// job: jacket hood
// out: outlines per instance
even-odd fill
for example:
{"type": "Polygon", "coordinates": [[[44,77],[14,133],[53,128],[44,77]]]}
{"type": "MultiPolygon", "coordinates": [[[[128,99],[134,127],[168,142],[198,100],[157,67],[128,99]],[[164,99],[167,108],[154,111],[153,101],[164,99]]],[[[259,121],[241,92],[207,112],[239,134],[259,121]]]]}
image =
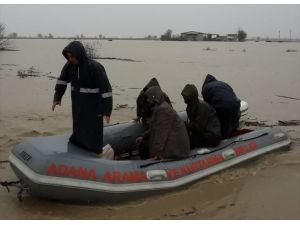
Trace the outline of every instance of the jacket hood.
{"type": "Polygon", "coordinates": [[[198,91],[195,85],[191,84],[187,84],[184,88],[182,92],[181,93],[182,97],[183,96],[185,102],[187,103],[191,103],[197,100],[198,100],[198,95],[199,97],[198,91]]]}
{"type": "Polygon", "coordinates": [[[87,60],[88,58],[84,47],[82,43],[78,41],[72,41],[74,42],[70,42],[63,50],[62,53],[67,60],[68,60],[66,53],[68,52],[72,54],[79,62],[80,64],[87,60]]]}
{"type": "Polygon", "coordinates": [[[144,93],[145,92],[151,87],[156,86],[160,86],[156,78],[152,78],[145,86],[143,89],[144,93]]]}
{"type": "Polygon", "coordinates": [[[154,87],[151,87],[145,92],[145,96],[152,99],[153,101],[157,103],[161,103],[161,102],[163,99],[163,93],[160,87],[158,86],[152,86],[154,87]]]}
{"type": "Polygon", "coordinates": [[[217,79],[213,76],[209,74],[208,73],[203,84],[202,88],[202,90],[204,86],[209,83],[215,81],[217,81],[217,79]]]}
{"type": "Polygon", "coordinates": [[[137,103],[138,105],[142,105],[144,102],[145,92],[151,87],[155,86],[159,86],[159,84],[156,78],[152,78],[145,86],[141,91],[137,99],[137,103]]]}

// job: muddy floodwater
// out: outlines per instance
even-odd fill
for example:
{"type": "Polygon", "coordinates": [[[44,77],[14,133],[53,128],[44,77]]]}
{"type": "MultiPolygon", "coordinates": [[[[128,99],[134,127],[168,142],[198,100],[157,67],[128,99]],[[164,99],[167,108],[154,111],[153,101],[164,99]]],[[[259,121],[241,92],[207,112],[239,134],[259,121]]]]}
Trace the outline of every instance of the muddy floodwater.
{"type": "MultiPolygon", "coordinates": [[[[239,98],[248,102],[249,108],[248,121],[278,126],[278,121],[300,120],[300,43],[254,42],[181,42],[101,40],[96,42],[96,52],[106,70],[113,88],[114,108],[110,123],[125,122],[135,117],[135,102],[140,89],[153,77],[157,77],[162,89],[168,94],[176,111],[185,110],[185,105],[180,94],[186,83],[194,83],[200,90],[207,72],[219,79],[229,83],[234,89],[239,98]]],[[[17,198],[17,189],[12,188],[9,193],[4,187],[0,187],[0,219],[300,219],[300,125],[279,126],[289,135],[292,143],[289,149],[274,152],[223,171],[186,186],[176,191],[131,201],[111,204],[97,203],[62,202],[25,196],[24,201],[20,203],[17,198]]],[[[71,131],[72,127],[70,91],[69,86],[60,106],[52,113],[51,108],[55,84],[65,60],[60,52],[71,40],[35,40],[12,40],[11,47],[19,51],[0,51],[0,161],[7,160],[11,150],[14,146],[30,137],[63,134],[71,131]],[[32,76],[19,77],[19,75],[28,71],[32,76]]],[[[17,180],[8,163],[0,163],[0,181],[8,181],[17,180]]],[[[251,129],[261,129],[253,123],[251,129]]]]}

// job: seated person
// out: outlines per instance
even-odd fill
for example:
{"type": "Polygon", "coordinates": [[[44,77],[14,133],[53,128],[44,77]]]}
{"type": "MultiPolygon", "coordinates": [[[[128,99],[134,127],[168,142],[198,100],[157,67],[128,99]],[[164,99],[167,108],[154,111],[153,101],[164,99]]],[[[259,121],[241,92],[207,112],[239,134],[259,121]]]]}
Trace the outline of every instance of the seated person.
{"type": "Polygon", "coordinates": [[[202,87],[202,95],[204,100],[212,106],[213,106],[216,111],[221,124],[221,132],[224,139],[230,137],[233,132],[237,129],[239,125],[240,111],[240,101],[235,94],[233,90],[227,83],[221,81],[215,80],[217,79],[213,76],[208,73],[202,87]]]}
{"type": "Polygon", "coordinates": [[[155,86],[148,89],[145,93],[146,99],[146,103],[152,115],[150,120],[149,129],[143,136],[136,139],[136,143],[138,146],[140,153],[140,157],[143,159],[150,159],[181,158],[187,156],[190,150],[190,146],[189,139],[184,123],[180,118],[175,110],[166,102],[162,91],[159,86],[155,86]]]}
{"type": "Polygon", "coordinates": [[[189,121],[186,125],[190,139],[191,143],[191,148],[202,147],[214,147],[218,145],[222,139],[220,123],[214,108],[207,103],[203,101],[199,100],[198,95],[199,96],[197,89],[194,84],[187,84],[184,88],[181,94],[182,95],[187,106],[186,110],[189,121]]]}
{"type": "MultiPolygon", "coordinates": [[[[138,122],[141,118],[142,120],[142,121],[145,125],[149,125],[149,120],[151,117],[151,112],[147,107],[145,92],[151,87],[155,86],[159,86],[159,84],[156,78],[152,78],[148,83],[141,91],[136,101],[137,105],[137,118],[138,122]]],[[[166,93],[163,92],[163,97],[165,98],[166,102],[170,104],[172,106],[169,98],[166,93]]]]}

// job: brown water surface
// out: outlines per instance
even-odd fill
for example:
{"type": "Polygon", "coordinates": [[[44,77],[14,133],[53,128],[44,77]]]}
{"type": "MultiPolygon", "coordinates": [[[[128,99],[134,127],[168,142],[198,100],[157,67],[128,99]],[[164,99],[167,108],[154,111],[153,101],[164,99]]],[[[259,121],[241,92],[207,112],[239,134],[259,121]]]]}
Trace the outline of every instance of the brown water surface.
{"type": "MultiPolygon", "coordinates": [[[[114,100],[114,108],[119,104],[128,104],[127,108],[113,111],[111,123],[127,121],[135,117],[135,100],[140,90],[150,78],[156,76],[163,90],[169,95],[177,112],[186,108],[180,93],[186,83],[194,83],[200,92],[202,83],[207,73],[214,75],[219,79],[230,83],[240,98],[246,100],[249,105],[249,121],[263,121],[268,124],[277,124],[278,120],[300,120],[300,101],[277,96],[287,96],[300,99],[300,43],[232,42],[171,42],[149,41],[99,41],[98,56],[137,60],[138,62],[115,60],[99,60],[105,67],[113,88],[114,100]],[[289,49],[298,50],[295,52],[285,52],[289,49]]],[[[300,126],[281,127],[291,138],[292,144],[289,150],[271,153],[216,174],[176,191],[161,195],[118,204],[97,204],[69,203],[26,197],[24,202],[19,202],[16,197],[17,190],[13,189],[8,193],[5,188],[0,188],[0,219],[300,219],[300,126]]],[[[46,136],[71,132],[71,112],[70,89],[67,90],[62,103],[53,113],[51,109],[55,80],[48,76],[58,77],[65,60],[60,53],[69,40],[15,40],[12,45],[20,51],[0,52],[0,160],[6,160],[12,148],[17,144],[32,136],[46,136]],[[40,77],[30,77],[22,79],[17,76],[19,70],[26,70],[33,66],[40,73],[40,77]]],[[[8,164],[0,164],[0,181],[17,179],[8,164]]]]}

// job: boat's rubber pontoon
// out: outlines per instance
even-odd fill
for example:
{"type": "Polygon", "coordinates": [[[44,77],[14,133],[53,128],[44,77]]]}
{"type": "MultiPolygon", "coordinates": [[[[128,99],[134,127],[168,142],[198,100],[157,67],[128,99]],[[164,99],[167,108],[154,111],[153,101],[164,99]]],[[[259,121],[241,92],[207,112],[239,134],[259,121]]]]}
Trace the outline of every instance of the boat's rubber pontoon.
{"type": "MultiPolygon", "coordinates": [[[[13,149],[9,159],[11,166],[23,185],[29,188],[31,194],[35,196],[55,199],[93,201],[117,201],[157,192],[170,190],[182,186],[229,167],[263,154],[289,146],[290,141],[286,134],[278,128],[265,128],[260,130],[250,132],[222,141],[218,147],[206,149],[195,149],[191,151],[189,157],[179,160],[163,160],[159,161],[141,160],[108,160],[100,158],[94,153],[87,152],[68,142],[69,135],[31,138],[18,145],[13,149]]],[[[131,121],[126,123],[112,125],[104,128],[104,144],[110,144],[114,150],[123,154],[128,154],[128,159],[135,148],[134,141],[144,130],[143,124],[131,121]]],[[[182,120],[186,118],[186,113],[180,113],[182,120]]]]}

